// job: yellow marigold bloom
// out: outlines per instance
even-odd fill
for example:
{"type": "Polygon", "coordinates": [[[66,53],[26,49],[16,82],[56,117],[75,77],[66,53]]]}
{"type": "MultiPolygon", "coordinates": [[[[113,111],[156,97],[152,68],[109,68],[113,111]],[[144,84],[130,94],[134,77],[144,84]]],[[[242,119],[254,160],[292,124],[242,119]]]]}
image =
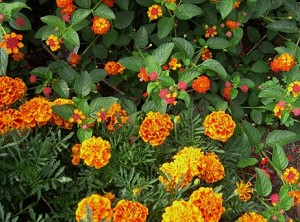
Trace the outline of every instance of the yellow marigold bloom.
{"type": "Polygon", "coordinates": [[[294,191],[289,191],[288,194],[288,196],[290,196],[294,198],[294,202],[293,202],[292,206],[296,206],[296,205],[300,204],[300,191],[298,190],[292,190],[294,191]]]}
{"type": "Polygon", "coordinates": [[[93,137],[84,141],[83,140],[80,150],[80,158],[83,159],[85,164],[91,167],[96,167],[94,168],[99,169],[104,166],[108,164],[109,160],[111,157],[111,152],[110,150],[111,146],[109,142],[105,140],[104,140],[100,137],[93,137]]]}
{"type": "Polygon", "coordinates": [[[17,34],[14,32],[13,32],[9,34],[4,34],[3,37],[2,41],[0,43],[0,48],[2,48],[6,49],[7,54],[11,54],[13,53],[15,54],[19,52],[19,49],[24,47],[24,44],[20,41],[22,41],[23,37],[21,34],[17,34]]]}
{"type": "MultiPolygon", "coordinates": [[[[57,125],[58,126],[60,126],[65,129],[71,129],[73,125],[70,121],[68,121],[64,120],[64,119],[54,112],[53,112],[51,120],[51,122],[57,125]]],[[[58,98],[60,99],[57,99],[51,103],[51,107],[55,105],[74,104],[73,103],[73,101],[68,99],[58,98]]]]}
{"type": "Polygon", "coordinates": [[[58,37],[52,34],[53,35],[50,35],[46,41],[46,44],[51,47],[49,48],[53,51],[57,51],[60,47],[61,49],[61,45],[60,45],[62,42],[62,40],[58,39],[58,37]]]}
{"type": "Polygon", "coordinates": [[[201,211],[194,205],[187,202],[183,200],[174,200],[171,206],[165,208],[165,211],[162,216],[162,222],[204,222],[205,220],[203,219],[201,211]]]}
{"type": "Polygon", "coordinates": [[[155,20],[162,16],[162,9],[160,5],[153,5],[149,7],[147,13],[150,20],[155,20]]]}
{"type": "Polygon", "coordinates": [[[239,196],[239,197],[242,201],[246,202],[251,198],[251,194],[249,194],[254,192],[253,188],[250,188],[252,185],[250,181],[248,181],[245,185],[244,182],[241,180],[240,182],[236,182],[236,187],[237,185],[236,191],[239,196]]]}
{"type": "Polygon", "coordinates": [[[69,64],[72,66],[76,66],[80,62],[81,58],[78,54],[74,53],[71,53],[69,60],[69,64]]]}
{"type": "Polygon", "coordinates": [[[233,30],[239,27],[239,22],[228,20],[226,22],[226,27],[231,28],[229,29],[233,30]]]}
{"type": "Polygon", "coordinates": [[[288,87],[288,92],[291,92],[293,95],[293,97],[298,97],[300,94],[300,81],[297,81],[290,83],[288,87]]]}
{"type": "Polygon", "coordinates": [[[39,127],[47,124],[50,120],[52,117],[52,111],[50,102],[46,99],[41,97],[36,97],[28,101],[27,101],[19,107],[19,109],[23,117],[26,127],[35,127],[37,123],[39,127]]]}
{"type": "Polygon", "coordinates": [[[238,222],[255,222],[253,221],[258,222],[267,222],[267,219],[266,219],[260,215],[255,212],[248,212],[250,213],[246,213],[239,217],[237,221],[238,222]]]}
{"type": "Polygon", "coordinates": [[[207,76],[199,76],[197,79],[193,80],[192,84],[192,88],[197,92],[203,94],[209,90],[210,90],[210,88],[211,82],[207,76]]]}
{"type": "Polygon", "coordinates": [[[118,62],[111,61],[106,63],[104,69],[107,71],[108,75],[112,75],[123,74],[125,67],[123,66],[118,62]]]}
{"type": "Polygon", "coordinates": [[[116,102],[111,106],[105,115],[105,121],[108,123],[107,128],[111,131],[115,131],[115,125],[118,125],[119,127],[123,127],[126,122],[127,122],[128,118],[128,117],[125,110],[122,109],[120,104],[116,102]],[[121,122],[118,121],[121,120],[121,122]]]}
{"type": "Polygon", "coordinates": [[[64,8],[73,3],[73,0],[56,0],[57,7],[64,8]]]}
{"type": "Polygon", "coordinates": [[[78,222],[85,219],[87,216],[87,210],[86,212],[87,204],[90,209],[91,209],[93,217],[93,222],[97,222],[102,221],[107,222],[111,221],[112,215],[113,217],[113,212],[111,206],[111,201],[107,198],[104,197],[97,194],[93,194],[89,197],[87,197],[81,200],[78,204],[78,206],[75,215],[76,213],[76,221],[78,222]]]}
{"type": "Polygon", "coordinates": [[[115,3],[115,0],[102,0],[103,3],[110,7],[113,7],[115,3]]]}
{"type": "Polygon", "coordinates": [[[289,54],[287,53],[283,53],[283,54],[273,60],[270,64],[271,69],[275,72],[280,72],[278,71],[286,72],[290,71],[293,67],[295,63],[295,61],[293,57],[289,54]]]}
{"type": "Polygon", "coordinates": [[[158,112],[154,112],[150,111],[142,123],[139,130],[139,134],[144,141],[150,143],[150,145],[155,146],[161,145],[170,134],[170,130],[174,129],[173,128],[173,124],[169,115],[168,114],[164,114],[164,115],[158,112]]]}
{"type": "Polygon", "coordinates": [[[225,142],[233,135],[236,125],[232,118],[227,114],[223,111],[214,111],[206,117],[203,123],[203,127],[205,128],[204,134],[210,137],[211,139],[220,141],[225,142]]]}
{"type": "Polygon", "coordinates": [[[299,171],[293,167],[288,167],[290,168],[286,168],[282,175],[282,179],[288,184],[296,184],[298,182],[299,178],[299,171]]]}
{"type": "Polygon", "coordinates": [[[204,161],[206,166],[200,175],[199,174],[200,179],[207,181],[205,182],[208,183],[213,183],[218,181],[224,178],[225,174],[225,172],[224,167],[220,161],[218,156],[214,153],[207,153],[206,155],[205,153],[204,161]]]}
{"type": "Polygon", "coordinates": [[[176,69],[181,67],[181,65],[182,64],[178,63],[178,59],[176,58],[171,58],[171,59],[168,64],[170,69],[175,70],[176,70],[176,69]]]}
{"type": "Polygon", "coordinates": [[[75,144],[74,146],[73,144],[72,151],[72,156],[73,156],[72,160],[72,164],[74,165],[78,165],[80,161],[80,152],[81,144],[75,144]]]}
{"type": "Polygon", "coordinates": [[[19,51],[18,53],[13,53],[12,56],[13,60],[18,61],[20,61],[24,59],[24,54],[23,53],[19,51]]]}
{"type": "Polygon", "coordinates": [[[99,35],[103,35],[107,33],[110,28],[110,26],[111,26],[109,21],[105,18],[98,17],[94,17],[92,20],[92,26],[91,28],[94,33],[99,35]]]}
{"type": "Polygon", "coordinates": [[[217,30],[216,32],[217,27],[215,26],[210,27],[206,25],[205,28],[206,31],[205,36],[207,38],[213,37],[217,35],[217,30]]]}
{"type": "Polygon", "coordinates": [[[8,108],[10,109],[8,109],[4,111],[0,111],[0,135],[3,135],[7,133],[16,129],[18,130],[22,130],[25,128],[25,124],[23,120],[23,116],[21,114],[18,110],[12,109],[8,108]]]}
{"type": "Polygon", "coordinates": [[[77,109],[75,109],[73,114],[71,118],[68,121],[71,123],[76,123],[80,125],[81,123],[82,125],[83,120],[86,120],[86,116],[84,115],[82,111],[80,111],[77,109]]]}
{"type": "Polygon", "coordinates": [[[212,57],[212,52],[207,48],[206,48],[202,51],[201,56],[201,60],[204,61],[208,59],[211,59],[212,57]]]}
{"type": "Polygon", "coordinates": [[[115,208],[113,210],[114,214],[113,219],[114,222],[134,222],[132,221],[139,222],[146,222],[146,221],[148,214],[148,208],[138,202],[134,202],[127,200],[120,200],[117,204],[115,208]]]}
{"type": "Polygon", "coordinates": [[[202,214],[202,218],[203,217],[205,222],[215,221],[219,221],[225,209],[222,205],[223,201],[222,196],[222,194],[216,193],[215,194],[212,188],[210,188],[200,187],[200,188],[192,193],[188,202],[196,206],[202,214]]]}

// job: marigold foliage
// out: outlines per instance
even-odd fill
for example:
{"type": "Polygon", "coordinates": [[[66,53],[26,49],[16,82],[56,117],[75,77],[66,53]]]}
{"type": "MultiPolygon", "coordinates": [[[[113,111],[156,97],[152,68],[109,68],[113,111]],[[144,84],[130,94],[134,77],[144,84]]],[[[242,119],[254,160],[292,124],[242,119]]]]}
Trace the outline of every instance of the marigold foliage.
{"type": "Polygon", "coordinates": [[[280,72],[278,71],[285,72],[290,71],[293,67],[295,63],[294,57],[287,53],[284,53],[279,56],[280,57],[274,58],[274,59],[270,64],[271,69],[275,72],[280,72]]]}
{"type": "Polygon", "coordinates": [[[148,208],[138,202],[135,202],[127,200],[120,200],[117,204],[115,208],[113,210],[114,214],[113,219],[114,222],[133,222],[131,221],[140,222],[146,222],[146,221],[148,214],[148,208]]]}
{"type": "Polygon", "coordinates": [[[192,88],[197,92],[203,94],[209,90],[210,90],[210,88],[211,82],[207,76],[199,76],[197,79],[193,80],[192,84],[192,88]]]}
{"type": "Polygon", "coordinates": [[[255,222],[253,221],[258,222],[267,222],[267,219],[266,219],[260,215],[255,212],[248,212],[244,214],[238,218],[237,222],[255,222]]]}
{"type": "Polygon", "coordinates": [[[282,179],[288,184],[296,184],[298,182],[299,178],[299,172],[296,168],[292,167],[288,167],[290,168],[286,168],[282,175],[282,179]]]}
{"type": "Polygon", "coordinates": [[[236,191],[239,197],[243,202],[247,202],[251,197],[251,194],[249,194],[254,192],[254,189],[249,187],[253,186],[252,185],[249,180],[246,184],[241,180],[240,182],[236,182],[236,187],[237,185],[236,191]]]}
{"type": "Polygon", "coordinates": [[[19,52],[19,49],[24,47],[24,44],[20,41],[22,41],[23,37],[21,34],[17,34],[14,32],[9,33],[11,34],[4,34],[3,37],[2,41],[0,43],[0,48],[2,48],[6,49],[7,54],[15,54],[19,52]]]}
{"type": "Polygon", "coordinates": [[[92,26],[91,28],[94,33],[94,34],[103,35],[107,33],[110,28],[110,26],[111,26],[109,21],[105,18],[97,17],[97,16],[92,19],[92,26]]]}

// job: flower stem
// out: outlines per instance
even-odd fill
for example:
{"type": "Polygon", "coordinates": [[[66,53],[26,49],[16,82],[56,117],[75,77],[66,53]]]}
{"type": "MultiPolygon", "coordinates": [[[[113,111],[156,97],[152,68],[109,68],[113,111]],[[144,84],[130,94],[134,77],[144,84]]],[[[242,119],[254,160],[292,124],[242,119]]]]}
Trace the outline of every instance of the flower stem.
{"type": "Polygon", "coordinates": [[[92,45],[94,45],[95,41],[101,36],[99,34],[87,47],[82,54],[83,55],[87,52],[92,45]]]}

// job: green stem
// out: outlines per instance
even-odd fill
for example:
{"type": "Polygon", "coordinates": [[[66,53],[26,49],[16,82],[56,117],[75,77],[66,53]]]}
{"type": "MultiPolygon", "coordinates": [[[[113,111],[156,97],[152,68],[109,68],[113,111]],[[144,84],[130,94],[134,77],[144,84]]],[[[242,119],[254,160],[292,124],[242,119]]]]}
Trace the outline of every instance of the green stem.
{"type": "Polygon", "coordinates": [[[97,40],[100,36],[99,34],[87,47],[82,54],[83,55],[87,52],[92,45],[94,45],[95,41],[97,41],[97,40]]]}
{"type": "Polygon", "coordinates": [[[5,35],[6,34],[7,34],[5,30],[2,25],[0,25],[1,29],[5,35]]]}
{"type": "Polygon", "coordinates": [[[248,51],[249,52],[245,55],[249,55],[261,42],[268,36],[266,35],[264,35],[251,49],[252,50],[248,51]]]}
{"type": "Polygon", "coordinates": [[[138,51],[140,55],[143,59],[145,62],[146,60],[146,59],[143,54],[141,50],[140,49],[139,47],[138,50],[138,51]]]}
{"type": "Polygon", "coordinates": [[[261,151],[264,157],[267,158],[268,158],[270,164],[274,169],[278,175],[281,180],[284,185],[285,183],[282,178],[281,175],[281,171],[278,169],[277,168],[274,164],[266,154],[264,151],[261,151]]]}
{"type": "Polygon", "coordinates": [[[296,47],[294,53],[294,57],[295,57],[297,52],[298,46],[300,42],[300,37],[299,37],[296,43],[296,47]]]}

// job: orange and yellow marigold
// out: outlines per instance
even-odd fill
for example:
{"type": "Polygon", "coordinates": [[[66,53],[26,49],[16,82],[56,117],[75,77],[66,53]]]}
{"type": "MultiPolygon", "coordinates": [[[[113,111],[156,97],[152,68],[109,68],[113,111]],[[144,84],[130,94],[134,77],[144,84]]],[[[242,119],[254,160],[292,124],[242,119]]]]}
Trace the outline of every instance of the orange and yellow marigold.
{"type": "Polygon", "coordinates": [[[284,53],[279,56],[280,57],[274,58],[274,59],[270,64],[271,69],[275,72],[280,72],[278,71],[286,72],[290,71],[293,67],[295,63],[294,57],[287,53],[284,53]]]}
{"type": "Polygon", "coordinates": [[[236,182],[236,187],[237,185],[236,192],[241,200],[244,202],[246,202],[251,198],[251,194],[249,194],[254,192],[254,189],[249,187],[253,186],[252,185],[249,180],[246,184],[241,180],[240,182],[236,182]]]}
{"type": "Polygon", "coordinates": [[[24,47],[24,44],[20,41],[22,41],[23,37],[21,34],[17,34],[14,32],[9,33],[11,34],[4,34],[3,37],[2,41],[0,43],[0,48],[2,48],[6,49],[7,54],[11,54],[13,53],[15,54],[19,52],[19,49],[24,47]]]}
{"type": "Polygon", "coordinates": [[[244,214],[238,218],[237,222],[255,222],[253,221],[258,222],[267,222],[267,219],[266,219],[260,215],[255,212],[248,212],[244,214]]]}
{"type": "Polygon", "coordinates": [[[139,222],[146,222],[146,221],[148,214],[148,208],[140,203],[127,200],[120,200],[117,204],[113,211],[114,212],[113,219],[114,222],[134,222],[132,221],[139,222]]]}
{"type": "Polygon", "coordinates": [[[149,7],[147,13],[148,16],[150,20],[155,20],[162,16],[162,9],[160,5],[153,5],[149,7]]]}
{"type": "Polygon", "coordinates": [[[91,28],[94,33],[99,35],[103,35],[107,33],[110,28],[110,26],[111,26],[109,21],[105,18],[99,17],[94,17],[92,20],[92,26],[91,28]]]}
{"type": "Polygon", "coordinates": [[[197,92],[203,94],[209,90],[210,90],[210,88],[211,82],[207,76],[199,76],[197,79],[193,80],[192,84],[192,88],[197,92]]]}
{"type": "Polygon", "coordinates": [[[124,72],[125,67],[118,62],[110,61],[106,63],[104,69],[107,71],[108,75],[112,75],[123,74],[124,72]]]}
{"type": "Polygon", "coordinates": [[[0,111],[0,135],[3,135],[16,129],[19,130],[23,130],[25,126],[25,123],[24,123],[22,114],[17,110],[8,108],[10,109],[8,109],[4,111],[0,111]]]}
{"type": "Polygon", "coordinates": [[[206,153],[204,157],[205,165],[206,166],[202,172],[200,173],[199,178],[206,181],[206,183],[213,183],[218,181],[224,178],[225,174],[224,166],[223,165],[220,161],[218,156],[214,153],[206,153]]]}

